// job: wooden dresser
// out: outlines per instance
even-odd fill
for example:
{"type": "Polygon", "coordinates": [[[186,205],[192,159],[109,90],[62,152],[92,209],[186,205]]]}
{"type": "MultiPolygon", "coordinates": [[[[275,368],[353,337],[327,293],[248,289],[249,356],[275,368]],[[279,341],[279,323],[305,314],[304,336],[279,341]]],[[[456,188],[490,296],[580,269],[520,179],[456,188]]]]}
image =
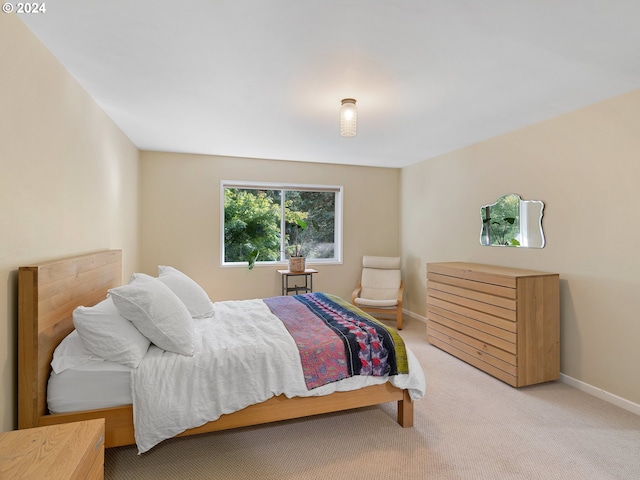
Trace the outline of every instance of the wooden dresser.
{"type": "Polygon", "coordinates": [[[559,379],[559,274],[462,262],[427,263],[427,339],[432,344],[514,387],[520,387],[559,379]]]}
{"type": "Polygon", "coordinates": [[[29,479],[38,480],[42,479],[61,480],[100,480],[104,478],[104,418],[85,421],[19,430],[0,434],[0,479],[24,480],[29,479]]]}

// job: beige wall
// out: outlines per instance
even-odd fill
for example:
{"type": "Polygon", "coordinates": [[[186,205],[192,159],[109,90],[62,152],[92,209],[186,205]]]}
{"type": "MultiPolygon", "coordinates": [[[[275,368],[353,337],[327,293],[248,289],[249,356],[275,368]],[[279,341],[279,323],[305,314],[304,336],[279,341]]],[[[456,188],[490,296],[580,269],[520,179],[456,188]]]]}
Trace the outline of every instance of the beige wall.
{"type": "Polygon", "coordinates": [[[561,280],[561,369],[564,374],[640,405],[640,383],[637,378],[640,361],[640,257],[637,250],[640,243],[640,94],[639,90],[404,169],[401,176],[401,243],[407,282],[406,301],[408,309],[424,317],[426,297],[425,262],[470,261],[559,272],[561,280]],[[507,193],[516,193],[526,200],[536,199],[545,202],[543,224],[548,245],[543,249],[523,249],[479,246],[480,207],[507,193]]]}
{"type": "Polygon", "coordinates": [[[0,432],[16,428],[17,267],[35,262],[108,248],[122,248],[124,252],[124,269],[130,273],[137,262],[137,169],[138,151],[71,76],[15,15],[1,14],[0,19],[0,337],[0,432]]]}
{"type": "Polygon", "coordinates": [[[212,300],[255,298],[280,295],[280,277],[275,266],[257,266],[251,271],[244,267],[220,267],[220,180],[234,180],[344,185],[344,265],[309,265],[320,272],[314,277],[314,290],[322,290],[349,298],[358,281],[362,255],[399,255],[399,170],[334,165],[150,152],[142,152],[140,165],[141,187],[141,217],[140,222],[141,268],[145,273],[156,274],[158,264],[172,265],[186,272],[205,288],[212,300]]]}

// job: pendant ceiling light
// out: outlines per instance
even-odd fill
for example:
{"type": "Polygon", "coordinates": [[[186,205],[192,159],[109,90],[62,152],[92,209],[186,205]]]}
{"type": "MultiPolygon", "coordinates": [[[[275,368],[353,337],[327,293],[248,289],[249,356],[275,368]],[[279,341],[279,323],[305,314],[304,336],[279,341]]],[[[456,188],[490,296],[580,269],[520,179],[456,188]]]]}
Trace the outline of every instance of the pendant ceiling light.
{"type": "Polygon", "coordinates": [[[351,98],[346,98],[341,101],[340,118],[340,135],[346,137],[356,136],[357,118],[356,100],[351,98]]]}

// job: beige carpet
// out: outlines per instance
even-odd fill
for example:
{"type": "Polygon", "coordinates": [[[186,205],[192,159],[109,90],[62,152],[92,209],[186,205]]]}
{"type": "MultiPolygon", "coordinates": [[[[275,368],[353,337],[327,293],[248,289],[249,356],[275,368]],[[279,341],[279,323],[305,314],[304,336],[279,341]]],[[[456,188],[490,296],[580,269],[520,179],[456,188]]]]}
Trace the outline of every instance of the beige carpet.
{"type": "Polygon", "coordinates": [[[415,427],[403,430],[395,421],[395,403],[336,414],[165,441],[142,456],[137,455],[135,447],[122,447],[108,450],[105,459],[105,479],[324,479],[569,479],[573,480],[640,479],[640,417],[558,382],[519,389],[514,389],[431,346],[425,341],[424,324],[412,319],[406,319],[407,325],[401,333],[424,367],[428,385],[426,398],[415,403],[415,427]]]}

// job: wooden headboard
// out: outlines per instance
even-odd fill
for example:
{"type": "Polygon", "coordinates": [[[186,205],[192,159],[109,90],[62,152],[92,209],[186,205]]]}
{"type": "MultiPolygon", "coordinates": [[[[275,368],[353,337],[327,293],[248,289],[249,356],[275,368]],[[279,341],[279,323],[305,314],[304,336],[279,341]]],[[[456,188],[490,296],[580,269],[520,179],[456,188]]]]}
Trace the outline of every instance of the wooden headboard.
{"type": "Polygon", "coordinates": [[[41,417],[48,414],[46,398],[46,388],[51,369],[50,364],[55,349],[64,337],[73,330],[72,312],[79,305],[92,306],[106,298],[109,289],[120,285],[122,280],[121,250],[108,250],[18,268],[18,281],[18,428],[27,428],[39,426],[41,417]]]}

